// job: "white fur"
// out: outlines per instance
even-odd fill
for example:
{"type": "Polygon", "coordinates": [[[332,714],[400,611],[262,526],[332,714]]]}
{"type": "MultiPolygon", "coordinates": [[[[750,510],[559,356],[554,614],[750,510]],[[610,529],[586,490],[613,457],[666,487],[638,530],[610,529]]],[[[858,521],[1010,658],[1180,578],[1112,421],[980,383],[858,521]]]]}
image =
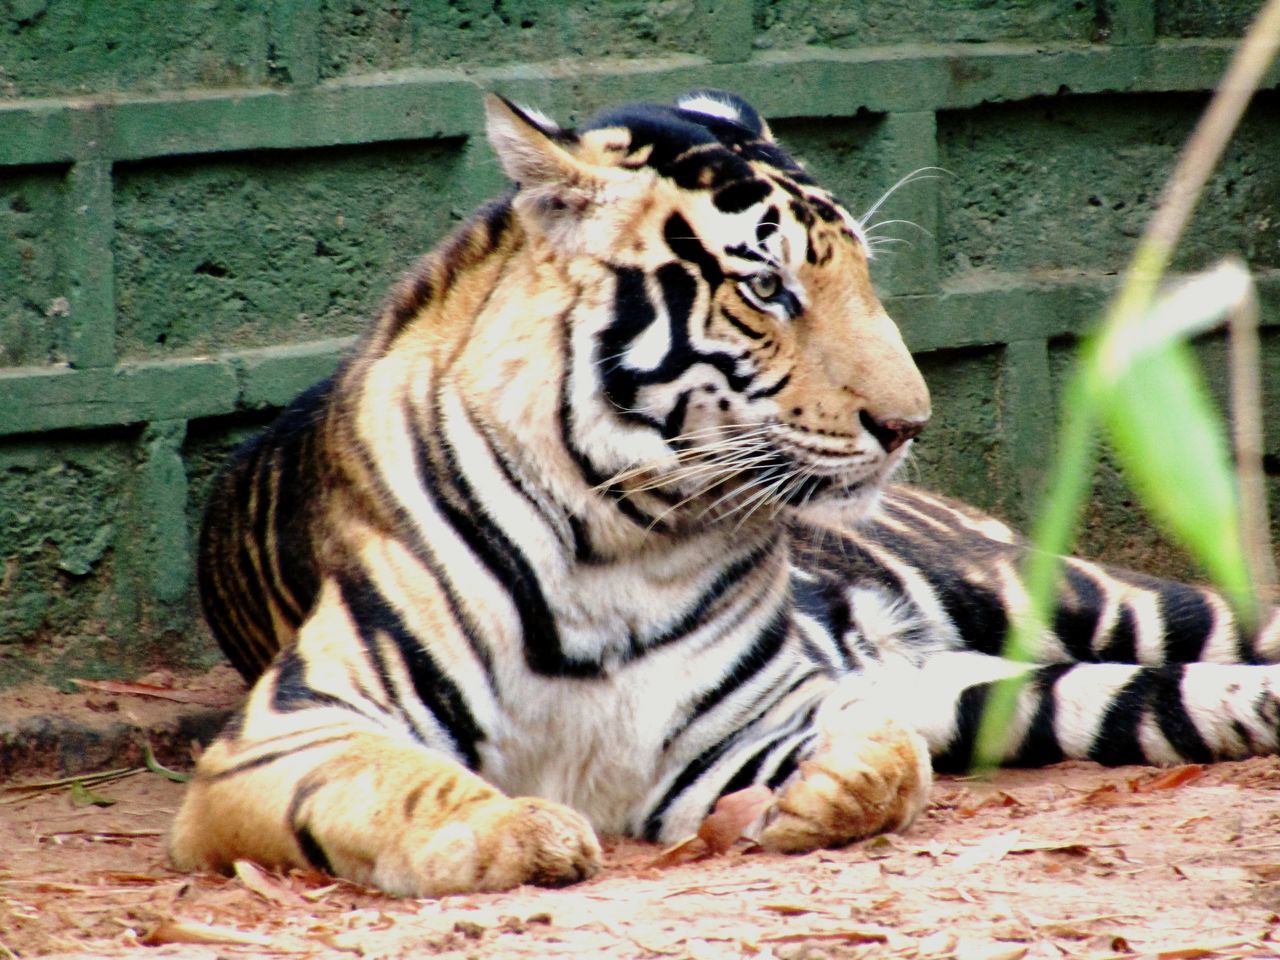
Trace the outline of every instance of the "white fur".
{"type": "Polygon", "coordinates": [[[677,107],[691,112],[698,113],[738,123],[742,122],[742,115],[734,105],[705,93],[677,100],[677,107]]]}

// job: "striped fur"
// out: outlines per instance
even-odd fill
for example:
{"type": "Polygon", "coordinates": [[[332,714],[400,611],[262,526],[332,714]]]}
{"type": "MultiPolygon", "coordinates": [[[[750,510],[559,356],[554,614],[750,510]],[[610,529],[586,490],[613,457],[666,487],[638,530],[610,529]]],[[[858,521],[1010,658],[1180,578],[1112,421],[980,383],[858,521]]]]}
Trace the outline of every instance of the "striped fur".
{"type": "Polygon", "coordinates": [[[1028,674],[1009,736],[1008,762],[1035,765],[1075,756],[1107,763],[1207,761],[1277,750],[1277,621],[1250,637],[1212,592],[1071,559],[1037,666],[1005,662],[997,653],[1023,602],[1021,541],[1001,523],[947,499],[888,483],[929,414],[928,390],[870,287],[862,227],[775,144],[761,116],[735,96],[702,90],[669,107],[642,103],[607,112],[574,133],[491,98],[489,136],[517,190],[482,210],[409,273],[351,357],[238,453],[214,488],[200,541],[200,586],[208,621],[231,660],[254,685],[243,709],[202,758],[170,839],[178,866],[224,868],[241,856],[276,865],[312,865],[404,895],[570,882],[597,869],[596,830],[667,840],[689,833],[721,794],[764,783],[776,797],[754,830],[773,849],[809,850],[908,825],[925,805],[933,766],[963,769],[989,685],[1006,675],[1028,674]]]}

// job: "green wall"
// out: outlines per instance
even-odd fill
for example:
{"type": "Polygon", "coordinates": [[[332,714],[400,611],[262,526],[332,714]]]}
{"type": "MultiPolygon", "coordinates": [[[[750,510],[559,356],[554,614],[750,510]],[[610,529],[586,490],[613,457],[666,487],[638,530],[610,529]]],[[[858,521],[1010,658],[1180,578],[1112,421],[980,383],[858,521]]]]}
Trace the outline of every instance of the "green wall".
{"type": "MultiPolygon", "coordinates": [[[[230,447],[300,389],[326,373],[399,272],[501,182],[481,136],[481,89],[492,88],[570,122],[623,98],[663,98],[701,84],[735,89],[763,108],[783,140],[858,211],[912,169],[942,165],[948,174],[901,189],[881,215],[915,222],[883,229],[912,243],[882,246],[875,277],[930,380],[938,409],[909,476],[1024,521],[1052,446],[1053,407],[1075,337],[1105,301],[1182,143],[1258,0],[848,0],[592,0],[570,5],[548,0],[0,0],[0,684],[210,664],[217,657],[194,609],[191,547],[207,482],[230,447]]],[[[1270,450],[1280,452],[1280,73],[1273,71],[1208,192],[1178,266],[1191,269],[1233,251],[1255,269],[1264,302],[1270,450]]],[[[1111,466],[1104,465],[1085,535],[1086,551],[1183,576],[1189,565],[1142,522],[1111,466]]],[[[1215,390],[1224,393],[1225,351],[1211,338],[1201,346],[1215,390]]]]}

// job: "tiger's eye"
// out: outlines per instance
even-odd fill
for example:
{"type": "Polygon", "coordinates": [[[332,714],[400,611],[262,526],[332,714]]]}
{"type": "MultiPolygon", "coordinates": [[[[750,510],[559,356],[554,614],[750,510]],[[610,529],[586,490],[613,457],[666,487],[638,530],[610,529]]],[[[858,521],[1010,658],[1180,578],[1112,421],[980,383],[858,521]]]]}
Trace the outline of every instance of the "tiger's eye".
{"type": "Polygon", "coordinates": [[[780,292],[780,282],[777,274],[765,272],[752,276],[749,282],[751,291],[755,296],[762,300],[770,300],[780,292]]]}

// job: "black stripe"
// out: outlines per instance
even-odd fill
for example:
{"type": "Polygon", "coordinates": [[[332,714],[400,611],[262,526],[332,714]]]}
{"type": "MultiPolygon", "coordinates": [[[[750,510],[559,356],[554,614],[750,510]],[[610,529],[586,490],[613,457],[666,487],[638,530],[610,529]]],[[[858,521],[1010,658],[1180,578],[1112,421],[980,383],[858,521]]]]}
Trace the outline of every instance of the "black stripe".
{"type": "Polygon", "coordinates": [[[652,639],[644,643],[642,648],[632,648],[628,659],[634,659],[646,652],[669,644],[685,637],[707,623],[707,613],[713,612],[730,589],[739,585],[746,576],[762,562],[777,545],[771,542],[756,548],[725,566],[716,576],[711,584],[685,612],[677,622],[652,639]]]}
{"type": "MultiPolygon", "coordinates": [[[[421,535],[414,520],[381,481],[380,473],[368,451],[361,447],[356,450],[365,473],[377,491],[380,502],[391,505],[395,513],[396,527],[402,540],[442,590],[450,615],[485,671],[490,689],[496,689],[492,664],[492,655],[481,635],[481,631],[460,601],[458,592],[430,545],[421,535]]],[[[423,491],[430,497],[434,496],[431,476],[422,476],[423,491]]]]}
{"type": "Polygon", "coordinates": [[[305,709],[323,707],[334,707],[350,711],[369,718],[368,713],[355,704],[332,693],[317,690],[309,685],[306,678],[307,664],[295,647],[290,647],[277,655],[271,680],[271,708],[283,714],[305,709]]]}
{"type": "Polygon", "coordinates": [[[1138,734],[1142,719],[1149,712],[1154,716],[1161,733],[1182,758],[1191,762],[1213,762],[1212,753],[1187,714],[1182,698],[1180,686],[1185,665],[1172,664],[1167,666],[1139,669],[1109,705],[1089,751],[1089,758],[1107,765],[1118,765],[1150,762],[1141,746],[1138,734]]]}
{"type": "Polygon", "coordinates": [[[1067,563],[1063,569],[1061,576],[1064,583],[1059,587],[1058,602],[1053,614],[1052,628],[1059,640],[1076,661],[1091,661],[1097,659],[1092,643],[1098,629],[1099,621],[1104,605],[1104,597],[1100,588],[1087,573],[1067,563]]]}
{"type": "Polygon", "coordinates": [[[1106,642],[1097,652],[1097,657],[1100,661],[1137,664],[1137,624],[1135,616],[1128,603],[1122,603],[1115,621],[1109,630],[1106,642]]]}
{"type": "MultiPolygon", "coordinates": [[[[428,438],[415,434],[415,451],[423,475],[436,480],[435,501],[437,507],[469,549],[510,593],[520,623],[526,663],[532,671],[541,675],[586,678],[601,675],[603,665],[597,660],[582,660],[567,656],[562,648],[557,624],[544,596],[536,573],[521,551],[485,513],[459,465],[454,452],[443,432],[437,432],[428,438]]],[[[438,393],[436,397],[436,423],[442,422],[438,393]]]]}
{"type": "MultiPolygon", "coordinates": [[[[998,591],[967,580],[940,563],[936,544],[903,536],[873,522],[864,530],[917,571],[920,577],[931,587],[967,648],[991,655],[1000,655],[1009,624],[1008,616],[998,591]]],[[[881,509],[903,518],[903,522],[911,526],[913,519],[886,502],[881,509]]]]}
{"type": "Polygon", "coordinates": [[[740,729],[725,739],[713,744],[696,757],[679,773],[666,792],[650,812],[643,827],[643,837],[651,841],[659,839],[662,827],[662,818],[675,800],[730,750],[744,732],[740,729]]]}
{"type": "Polygon", "coordinates": [[[818,707],[815,703],[787,723],[784,728],[777,731],[765,741],[763,746],[753,754],[748,759],[721,788],[721,796],[744,789],[754,783],[764,763],[772,753],[811,724],[818,707]]]}
{"type": "Polygon", "coordinates": [[[954,727],[952,737],[944,749],[933,756],[933,766],[938,772],[959,773],[968,772],[972,765],[974,747],[982,715],[985,710],[992,683],[979,683],[962,690],[956,700],[954,708],[954,727]]]}
{"type": "Polygon", "coordinates": [[[381,638],[386,637],[394,643],[421,703],[434,716],[451,740],[455,752],[471,770],[479,766],[478,744],[485,739],[460,690],[434,659],[422,641],[412,633],[399,614],[371,581],[358,574],[351,574],[338,580],[341,594],[367,650],[376,650],[381,638]]]}
{"type": "Polygon", "coordinates": [[[333,875],[334,871],[327,855],[308,827],[300,826],[293,829],[295,840],[309,865],[324,872],[333,875]]]}
{"type": "Polygon", "coordinates": [[[235,545],[233,551],[234,563],[239,576],[237,596],[231,599],[234,604],[246,617],[254,629],[266,635],[271,635],[271,618],[262,589],[261,579],[254,562],[255,545],[253,541],[252,525],[255,518],[250,515],[252,489],[257,483],[257,476],[261,468],[260,461],[267,451],[264,445],[253,448],[251,455],[242,466],[238,464],[234,476],[234,493],[233,497],[235,545]]]}
{"type": "Polygon", "coordinates": [[[776,790],[795,772],[802,756],[811,750],[816,734],[809,734],[797,743],[780,762],[773,772],[766,781],[766,785],[771,789],[776,790]]]}
{"type": "Polygon", "coordinates": [[[767,198],[772,192],[772,186],[766,181],[756,177],[735,182],[716,190],[713,195],[713,204],[721,211],[732,214],[741,212],[767,198]]]}
{"type": "Polygon", "coordinates": [[[1054,687],[1060,678],[1077,667],[1072,664],[1055,664],[1035,670],[1033,679],[1023,690],[1023,697],[1033,691],[1039,698],[1036,709],[1017,752],[1010,765],[1021,767],[1036,767],[1058,762],[1066,758],[1057,735],[1057,705],[1054,687]]]}
{"type": "Polygon", "coordinates": [[[577,532],[573,531],[573,524],[576,519],[566,508],[558,514],[552,512],[536,497],[514,467],[487,427],[473,419],[469,410],[463,409],[469,424],[481,437],[508,486],[520,494],[532,512],[538,515],[566,549],[571,548],[577,549],[579,545],[577,532]],[[570,526],[570,539],[565,539],[563,527],[566,522],[570,526]]]}
{"type": "Polygon", "coordinates": [[[664,223],[664,238],[668,246],[679,259],[694,264],[698,269],[703,279],[713,291],[725,280],[723,270],[719,262],[701,242],[690,222],[679,213],[672,213],[664,223]]]}
{"type": "Polygon", "coordinates": [[[661,432],[664,438],[669,441],[674,439],[682,433],[692,390],[685,390],[680,392],[676,402],[664,421],[661,432]]]}
{"type": "Polygon", "coordinates": [[[293,747],[264,753],[200,778],[209,782],[216,782],[232,778],[242,773],[266,766],[279,760],[292,757],[303,751],[331,744],[350,740],[353,735],[349,733],[309,741],[293,747]]]}
{"type": "Polygon", "coordinates": [[[285,617],[296,628],[297,622],[294,618],[289,601],[282,593],[273,571],[275,566],[269,544],[275,493],[273,476],[276,459],[280,454],[279,448],[274,445],[265,449],[255,477],[255,484],[257,488],[257,510],[253,520],[253,547],[258,566],[258,584],[267,606],[285,617]]]}
{"type": "Polygon", "coordinates": [[[762,263],[771,263],[768,258],[745,244],[740,243],[725,247],[726,254],[750,261],[762,263]]]}
{"type": "Polygon", "coordinates": [[[780,211],[776,205],[770,205],[763,214],[756,228],[756,238],[758,243],[763,243],[770,236],[779,229],[779,221],[780,211]]]}
{"type": "Polygon", "coordinates": [[[567,319],[577,304],[576,298],[560,317],[560,325],[563,332],[562,350],[564,358],[564,371],[559,390],[558,423],[562,442],[587,486],[594,488],[602,488],[604,493],[612,498],[616,507],[623,516],[637,526],[662,532],[667,531],[667,525],[662,521],[643,512],[626,496],[625,491],[607,485],[610,478],[600,471],[575,441],[573,431],[574,418],[570,395],[570,387],[572,372],[572,347],[567,328],[567,319]]]}
{"type": "Polygon", "coordinates": [[[780,608],[758,634],[750,646],[738,658],[727,672],[717,681],[716,685],[704,691],[687,711],[683,720],[664,740],[664,749],[685,733],[688,729],[762,670],[782,649],[790,627],[789,612],[785,606],[780,608]]]}
{"type": "Polygon", "coordinates": [[[1164,582],[1159,589],[1159,600],[1164,629],[1164,653],[1166,662],[1193,662],[1201,659],[1205,645],[1213,630],[1215,619],[1213,609],[1199,589],[1185,584],[1164,582]]]}
{"type": "Polygon", "coordinates": [[[789,384],[791,377],[791,373],[787,372],[772,385],[759,388],[746,394],[746,398],[751,401],[774,396],[783,390],[789,384]]]}
{"type": "MultiPolygon", "coordinates": [[[[637,392],[641,382],[637,371],[629,370],[624,363],[624,356],[630,346],[656,319],[656,313],[645,288],[645,274],[638,269],[629,267],[615,268],[614,310],[612,322],[600,333],[597,343],[595,361],[600,370],[603,389],[610,402],[625,415],[633,410],[637,392]]],[[[645,422],[656,425],[646,418],[645,422]]]]}
{"type": "Polygon", "coordinates": [[[754,340],[761,340],[764,336],[763,331],[754,330],[737,317],[732,311],[725,307],[721,306],[720,309],[721,314],[736,328],[744,335],[754,340]]]}

